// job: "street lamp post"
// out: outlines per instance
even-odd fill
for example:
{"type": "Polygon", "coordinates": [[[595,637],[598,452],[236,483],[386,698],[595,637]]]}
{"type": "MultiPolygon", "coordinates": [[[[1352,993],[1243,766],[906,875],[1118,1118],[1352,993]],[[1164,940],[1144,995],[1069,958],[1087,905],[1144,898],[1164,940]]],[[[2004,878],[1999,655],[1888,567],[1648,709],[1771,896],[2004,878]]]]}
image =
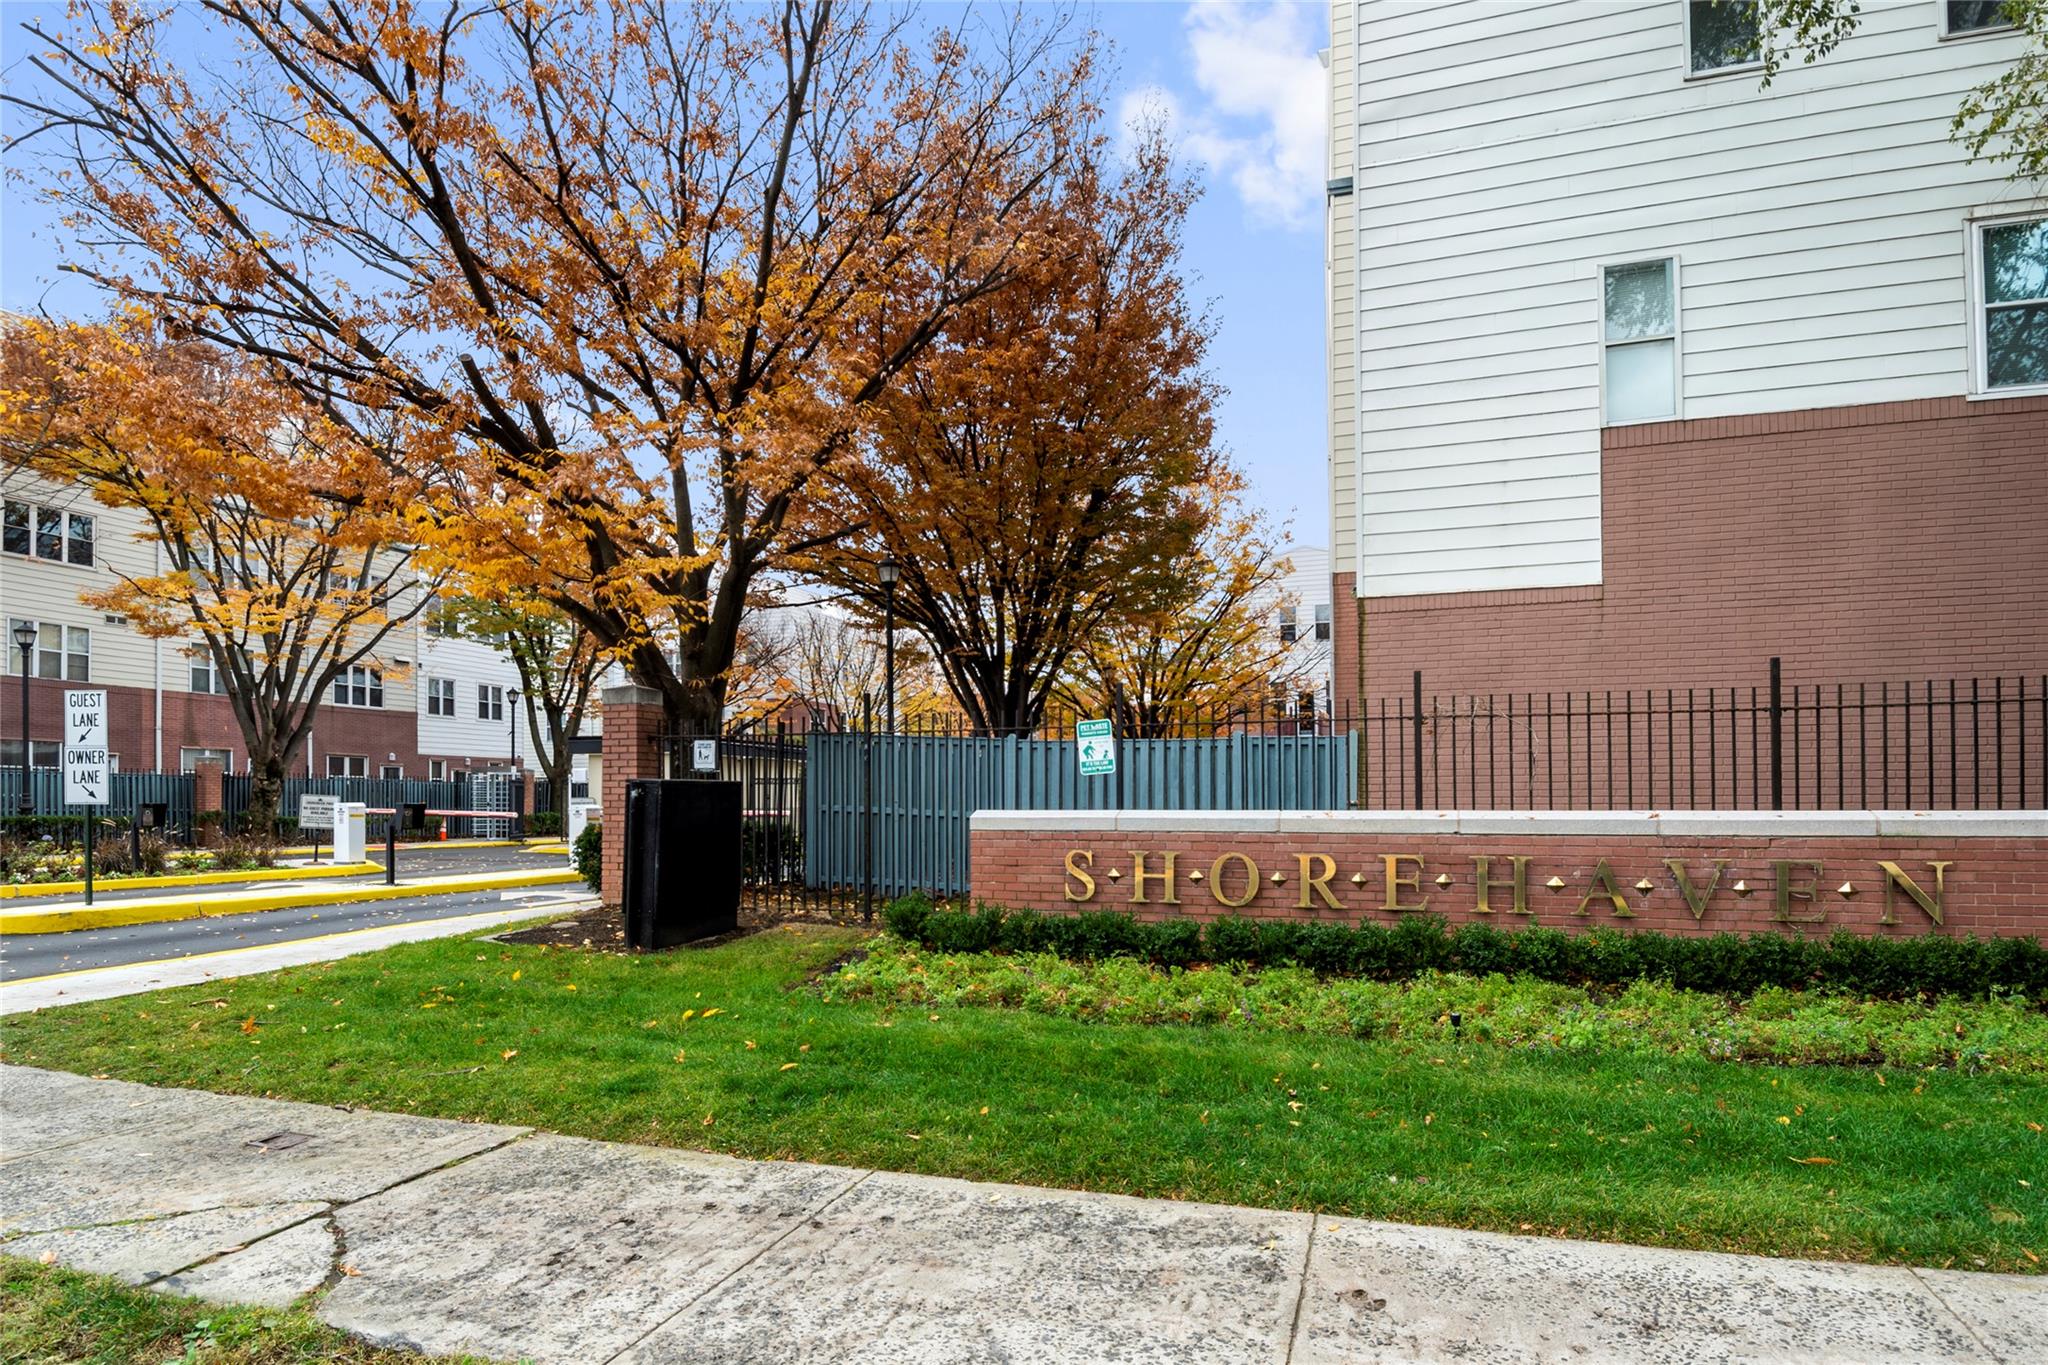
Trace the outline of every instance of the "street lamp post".
{"type": "Polygon", "coordinates": [[[517,794],[514,798],[515,817],[513,823],[513,838],[523,836],[523,784],[520,780],[518,748],[518,705],[522,694],[518,688],[508,688],[506,694],[509,720],[510,764],[510,779],[517,794]]]}
{"type": "Polygon", "coordinates": [[[894,734],[896,727],[896,691],[894,673],[894,604],[897,586],[900,579],[900,565],[891,554],[884,558],[878,568],[878,579],[885,592],[885,728],[887,733],[894,734]]]}
{"type": "Polygon", "coordinates": [[[30,680],[37,629],[32,622],[23,621],[16,624],[12,632],[13,642],[21,654],[21,785],[17,806],[18,813],[26,818],[34,813],[32,789],[30,725],[30,680]]]}

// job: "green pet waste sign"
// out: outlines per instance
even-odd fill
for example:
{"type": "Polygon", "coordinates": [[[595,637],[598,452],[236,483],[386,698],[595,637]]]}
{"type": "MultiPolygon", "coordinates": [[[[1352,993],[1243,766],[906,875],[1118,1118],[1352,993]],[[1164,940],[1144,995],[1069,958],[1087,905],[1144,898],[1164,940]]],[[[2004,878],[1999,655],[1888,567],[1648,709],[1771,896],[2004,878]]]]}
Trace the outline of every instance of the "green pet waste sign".
{"type": "Polygon", "coordinates": [[[1080,772],[1083,776],[1100,776],[1113,775],[1116,770],[1116,747],[1112,720],[1105,719],[1080,721],[1076,728],[1076,741],[1080,772]]]}

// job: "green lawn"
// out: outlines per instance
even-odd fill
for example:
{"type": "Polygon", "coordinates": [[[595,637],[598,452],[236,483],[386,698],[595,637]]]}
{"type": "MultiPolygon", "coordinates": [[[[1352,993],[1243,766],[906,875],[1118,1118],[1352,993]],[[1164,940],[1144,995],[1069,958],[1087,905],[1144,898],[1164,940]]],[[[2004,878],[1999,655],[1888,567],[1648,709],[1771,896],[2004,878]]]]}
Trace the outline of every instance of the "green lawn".
{"type": "MultiPolygon", "coordinates": [[[[78,1273],[0,1255],[0,1360],[33,1365],[137,1365],[142,1362],[205,1365],[404,1365],[428,1359],[413,1353],[371,1347],[298,1312],[221,1307],[129,1287],[109,1278],[78,1273]]],[[[472,1357],[432,1357],[436,1360],[477,1360],[472,1357]]]]}
{"type": "Polygon", "coordinates": [[[131,1080],[540,1126],[579,1135],[953,1175],[1484,1228],[1778,1254],[2039,1272],[2048,1240],[2048,1079],[2004,1073],[1775,1066],[1410,1039],[1372,1040],[1210,1026],[1121,1024],[983,1007],[897,1006],[805,986],[808,975],[864,941],[852,930],[781,929],[713,949],[636,958],[450,938],[270,975],[0,1021],[0,1058],[131,1080]]]}

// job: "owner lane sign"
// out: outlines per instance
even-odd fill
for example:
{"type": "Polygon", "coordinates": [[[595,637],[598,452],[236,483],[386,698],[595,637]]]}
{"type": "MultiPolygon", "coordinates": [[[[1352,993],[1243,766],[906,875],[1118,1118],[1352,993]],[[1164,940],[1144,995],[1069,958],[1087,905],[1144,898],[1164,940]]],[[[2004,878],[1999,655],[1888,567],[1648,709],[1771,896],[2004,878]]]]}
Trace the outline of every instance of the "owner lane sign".
{"type": "Polygon", "coordinates": [[[1069,847],[1063,859],[1064,899],[1076,905],[1118,905],[1133,907],[1200,907],[1204,902],[1227,911],[1360,911],[1535,915],[1539,902],[1548,902],[1569,915],[1633,919],[1651,896],[1675,896],[1697,923],[1758,893],[1768,894],[1772,920],[1787,924],[1816,924],[1826,920],[1825,899],[1851,900],[1863,892],[1858,876],[1882,895],[1882,925],[1898,924],[1897,910],[1915,911],[1915,921],[1940,926],[1954,860],[1869,860],[1860,863],[1847,879],[1830,888],[1823,859],[1770,858],[1751,866],[1731,857],[1641,859],[1643,864],[1600,856],[1589,869],[1574,865],[1572,879],[1553,874],[1532,886],[1534,855],[1473,854],[1456,861],[1405,852],[1343,857],[1325,851],[1231,850],[1211,858],[1185,859],[1179,850],[1121,849],[1113,853],[1069,847]]]}
{"type": "Polygon", "coordinates": [[[63,779],[63,800],[68,805],[104,806],[110,803],[111,763],[107,749],[106,691],[100,690],[66,689],[65,694],[65,733],[63,779]]]}

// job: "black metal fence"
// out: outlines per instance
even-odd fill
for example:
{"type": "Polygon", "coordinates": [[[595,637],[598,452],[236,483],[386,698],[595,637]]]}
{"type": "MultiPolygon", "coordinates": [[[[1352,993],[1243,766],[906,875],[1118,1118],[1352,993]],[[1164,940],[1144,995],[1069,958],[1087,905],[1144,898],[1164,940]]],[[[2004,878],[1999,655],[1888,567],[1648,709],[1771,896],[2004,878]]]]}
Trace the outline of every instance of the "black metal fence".
{"type": "Polygon", "coordinates": [[[1365,750],[1360,803],[1389,809],[2029,809],[2048,806],[2048,676],[1869,682],[1786,683],[1780,660],[1772,658],[1759,685],[1472,695],[1425,695],[1423,674],[1415,672],[1410,697],[1375,699],[1360,729],[1365,750]]]}

